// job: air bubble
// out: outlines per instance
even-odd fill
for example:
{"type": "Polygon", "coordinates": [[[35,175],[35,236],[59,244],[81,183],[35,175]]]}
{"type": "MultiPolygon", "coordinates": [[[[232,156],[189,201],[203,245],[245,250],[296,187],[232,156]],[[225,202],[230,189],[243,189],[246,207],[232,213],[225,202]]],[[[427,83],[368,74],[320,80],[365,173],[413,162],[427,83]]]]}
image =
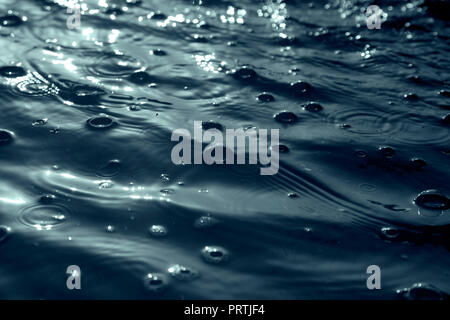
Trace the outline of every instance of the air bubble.
{"type": "Polygon", "coordinates": [[[0,226],[0,243],[4,241],[9,237],[11,229],[8,227],[4,226],[0,226]]]}
{"type": "Polygon", "coordinates": [[[201,253],[203,258],[206,262],[217,264],[227,261],[229,257],[229,254],[227,250],[221,247],[217,246],[205,246],[202,251],[201,253]]]}
{"type": "Polygon", "coordinates": [[[263,102],[273,102],[275,100],[274,96],[268,93],[264,92],[265,93],[262,93],[257,97],[258,101],[263,102]]]}
{"type": "Polygon", "coordinates": [[[274,119],[278,122],[283,123],[293,123],[297,121],[297,117],[293,112],[287,111],[282,111],[274,115],[274,119]]]}
{"type": "Polygon", "coordinates": [[[414,200],[415,204],[419,206],[427,209],[434,210],[448,210],[450,207],[450,200],[445,196],[440,193],[436,190],[428,190],[421,192],[414,200]]]}
{"type": "Polygon", "coordinates": [[[162,237],[166,236],[168,232],[166,228],[164,226],[160,225],[152,225],[148,230],[150,234],[151,235],[155,237],[162,237]]]}
{"type": "Polygon", "coordinates": [[[26,75],[27,73],[22,67],[12,66],[2,66],[4,67],[0,67],[0,75],[5,76],[3,77],[11,78],[22,77],[26,75]]]}
{"type": "Polygon", "coordinates": [[[168,268],[168,270],[169,274],[178,280],[183,281],[191,281],[198,277],[199,273],[195,270],[192,269],[188,267],[177,264],[168,268]]]}
{"type": "Polygon", "coordinates": [[[157,293],[162,291],[167,287],[168,283],[168,281],[165,275],[157,273],[153,273],[151,274],[147,274],[145,278],[144,279],[144,284],[147,289],[153,292],[157,293]]]}
{"type": "Polygon", "coordinates": [[[218,224],[218,220],[210,216],[202,216],[195,221],[194,226],[197,228],[202,229],[209,228],[217,224],[218,224]]]}
{"type": "Polygon", "coordinates": [[[324,109],[323,108],[320,104],[313,102],[311,102],[304,106],[304,110],[311,112],[318,112],[324,109]]]}
{"type": "Polygon", "coordinates": [[[397,294],[403,298],[409,300],[446,300],[447,294],[443,292],[434,286],[426,283],[415,283],[410,288],[406,288],[399,290],[397,290],[397,294]]]}
{"type": "Polygon", "coordinates": [[[0,146],[3,145],[5,145],[11,143],[13,140],[13,135],[10,131],[2,129],[0,129],[0,146]]]}

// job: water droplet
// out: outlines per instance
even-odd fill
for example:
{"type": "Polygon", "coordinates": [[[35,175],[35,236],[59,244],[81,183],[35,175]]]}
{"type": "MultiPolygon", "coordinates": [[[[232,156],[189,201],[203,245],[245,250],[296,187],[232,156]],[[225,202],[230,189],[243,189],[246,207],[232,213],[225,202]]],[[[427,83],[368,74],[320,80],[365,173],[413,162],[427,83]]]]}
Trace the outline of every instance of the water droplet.
{"type": "Polygon", "coordinates": [[[450,91],[446,90],[441,90],[437,93],[439,93],[439,95],[446,97],[450,97],[450,91]]]}
{"type": "Polygon", "coordinates": [[[160,225],[152,225],[148,230],[151,235],[155,237],[162,237],[166,236],[168,232],[166,228],[164,226],[160,225]]]}
{"type": "Polygon", "coordinates": [[[177,264],[168,268],[168,271],[170,275],[171,275],[178,280],[183,281],[191,281],[198,277],[199,273],[195,270],[191,268],[177,264]]]}
{"type": "Polygon", "coordinates": [[[194,226],[197,228],[202,229],[209,228],[217,224],[218,224],[218,220],[210,216],[202,216],[195,221],[194,226]]]}
{"type": "Polygon", "coordinates": [[[60,96],[64,99],[80,105],[95,105],[99,104],[99,101],[102,96],[106,94],[106,91],[98,87],[80,84],[76,84],[70,83],[69,88],[62,88],[59,92],[60,96]]]}
{"type": "Polygon", "coordinates": [[[164,173],[160,175],[161,180],[165,182],[170,181],[170,176],[171,175],[167,174],[164,173]]]}
{"type": "Polygon", "coordinates": [[[163,196],[167,196],[174,193],[174,190],[172,189],[164,189],[160,190],[160,192],[163,196]]]}
{"type": "Polygon", "coordinates": [[[113,187],[113,182],[108,180],[109,181],[103,181],[99,182],[98,187],[99,185],[99,189],[109,189],[113,187]]]}
{"type": "Polygon", "coordinates": [[[441,122],[446,125],[450,125],[450,114],[448,114],[442,118],[441,122]]]}
{"type": "Polygon", "coordinates": [[[419,100],[419,98],[417,94],[413,93],[406,93],[408,94],[404,94],[404,98],[409,101],[415,101],[419,100]]]}
{"type": "Polygon", "coordinates": [[[397,290],[397,294],[403,298],[409,300],[446,300],[447,294],[443,292],[434,286],[429,284],[423,283],[415,283],[410,288],[406,288],[399,290],[397,290]]]}
{"type": "Polygon", "coordinates": [[[11,143],[13,139],[13,134],[9,131],[2,129],[0,129],[0,146],[3,145],[5,145],[11,143]]]}
{"type": "Polygon", "coordinates": [[[157,20],[166,20],[167,18],[168,17],[164,14],[160,12],[152,12],[149,16],[150,19],[157,20]]]}
{"type": "Polygon", "coordinates": [[[255,80],[257,77],[258,76],[256,72],[252,69],[248,67],[243,67],[233,71],[235,72],[232,73],[232,74],[234,78],[239,80],[248,81],[255,80]]]}
{"type": "Polygon", "coordinates": [[[386,146],[382,146],[384,147],[380,147],[379,150],[383,157],[387,158],[391,158],[394,157],[395,153],[395,151],[392,147],[386,146]]]}
{"type": "Polygon", "coordinates": [[[427,209],[434,210],[448,210],[450,207],[450,200],[445,196],[440,193],[436,190],[428,190],[421,192],[414,200],[415,204],[419,206],[427,209]]]}
{"type": "Polygon", "coordinates": [[[292,112],[288,111],[282,111],[274,115],[274,119],[278,122],[283,123],[293,123],[297,120],[297,116],[292,112]]]}
{"type": "Polygon", "coordinates": [[[0,226],[0,243],[4,241],[9,237],[11,229],[8,227],[4,226],[0,226]]]}
{"type": "Polygon", "coordinates": [[[202,250],[201,254],[205,261],[207,262],[216,264],[224,262],[228,260],[229,256],[229,254],[227,250],[221,247],[217,246],[205,246],[202,250]]]}
{"type": "Polygon", "coordinates": [[[0,75],[1,75],[8,78],[13,78],[25,76],[27,73],[22,67],[12,66],[2,66],[4,67],[0,67],[0,75]]]}
{"type": "Polygon", "coordinates": [[[48,120],[49,119],[45,118],[43,119],[38,119],[33,121],[32,124],[34,126],[41,126],[47,124],[48,120]]]}
{"type": "Polygon", "coordinates": [[[410,160],[410,164],[413,169],[419,170],[423,169],[426,165],[426,161],[422,159],[418,158],[413,158],[410,160]]]}
{"type": "Polygon", "coordinates": [[[264,92],[260,94],[259,94],[257,98],[259,100],[257,101],[264,102],[273,102],[275,100],[274,96],[268,93],[264,92]]]}
{"type": "Polygon", "coordinates": [[[106,231],[110,233],[114,233],[115,231],[115,227],[111,225],[109,225],[105,228],[106,230],[106,231]]]}
{"type": "Polygon", "coordinates": [[[397,238],[399,235],[399,230],[393,227],[382,227],[381,230],[382,234],[385,238],[392,239],[397,238]]]}
{"type": "Polygon", "coordinates": [[[44,195],[40,197],[39,202],[43,204],[51,204],[56,200],[56,196],[52,194],[46,194],[48,195],[44,195]]]}
{"type": "Polygon", "coordinates": [[[150,52],[148,52],[152,55],[159,56],[166,56],[167,54],[164,50],[158,49],[153,49],[155,50],[150,50],[150,52]]]}
{"type": "Polygon", "coordinates": [[[13,27],[21,25],[23,22],[23,18],[13,14],[9,14],[11,15],[7,15],[0,17],[0,26],[9,27],[13,27]]]}
{"type": "Polygon", "coordinates": [[[323,110],[323,108],[320,104],[313,102],[309,102],[308,104],[304,106],[304,110],[312,112],[318,112],[322,110],[323,110]]]}
{"type": "Polygon", "coordinates": [[[139,71],[139,72],[132,73],[128,78],[129,81],[135,84],[140,85],[144,85],[152,83],[152,78],[148,73],[143,71],[139,71]]]}
{"type": "Polygon", "coordinates": [[[167,287],[168,283],[168,281],[165,275],[156,273],[152,273],[154,274],[148,274],[144,279],[144,284],[147,289],[153,292],[157,293],[162,291],[167,287]]]}
{"type": "Polygon", "coordinates": [[[298,196],[298,194],[294,193],[288,193],[288,197],[291,198],[297,198],[298,196]]]}
{"type": "Polygon", "coordinates": [[[87,124],[89,128],[97,130],[100,130],[109,129],[113,127],[117,124],[111,117],[107,116],[97,116],[91,118],[87,120],[87,124]]]}
{"type": "Polygon", "coordinates": [[[198,192],[201,193],[209,193],[209,190],[205,188],[201,188],[203,189],[199,189],[198,192]]]}
{"type": "Polygon", "coordinates": [[[297,96],[301,96],[308,92],[312,88],[310,84],[306,82],[302,81],[297,81],[299,82],[291,83],[290,88],[292,93],[297,96]]]}

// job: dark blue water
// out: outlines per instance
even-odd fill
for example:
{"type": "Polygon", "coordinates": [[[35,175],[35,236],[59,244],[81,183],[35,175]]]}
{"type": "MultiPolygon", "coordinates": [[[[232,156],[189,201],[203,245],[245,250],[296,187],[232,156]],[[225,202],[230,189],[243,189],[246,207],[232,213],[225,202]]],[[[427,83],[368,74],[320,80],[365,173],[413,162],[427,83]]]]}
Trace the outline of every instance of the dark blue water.
{"type": "Polygon", "coordinates": [[[62,0],[2,0],[0,6],[0,130],[0,298],[9,299],[118,299],[396,299],[402,295],[395,291],[421,283],[423,288],[402,296],[411,298],[441,297],[437,291],[450,292],[449,142],[450,78],[449,1],[377,1],[388,17],[379,30],[367,28],[364,12],[371,1],[333,1],[95,0],[81,1],[80,29],[67,29],[67,2],[62,0]],[[174,165],[171,161],[171,132],[178,128],[192,129],[194,121],[212,121],[226,128],[280,129],[280,143],[284,146],[278,175],[261,176],[257,165],[174,165]],[[66,269],[70,265],[80,266],[82,290],[68,290],[66,269]],[[378,265],[381,270],[381,290],[367,290],[367,266],[378,265]],[[284,109],[295,115],[296,122],[280,123],[273,116],[284,109]]]}

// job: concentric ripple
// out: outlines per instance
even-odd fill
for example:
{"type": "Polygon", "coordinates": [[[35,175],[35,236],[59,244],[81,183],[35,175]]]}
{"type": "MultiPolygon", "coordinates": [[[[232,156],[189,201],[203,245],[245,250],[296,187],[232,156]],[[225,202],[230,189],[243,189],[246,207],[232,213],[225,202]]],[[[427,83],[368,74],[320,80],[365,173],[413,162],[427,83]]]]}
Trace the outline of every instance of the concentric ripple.
{"type": "Polygon", "coordinates": [[[87,67],[87,71],[94,76],[98,76],[108,78],[118,78],[122,77],[127,76],[137,71],[143,67],[142,63],[140,60],[128,55],[124,54],[111,53],[109,54],[102,53],[101,56],[95,54],[96,60],[87,67]]]}
{"type": "Polygon", "coordinates": [[[19,214],[19,222],[24,225],[31,228],[38,230],[50,230],[63,227],[67,224],[67,220],[69,216],[69,210],[61,205],[53,204],[51,205],[35,205],[29,206],[21,210],[19,214]]]}

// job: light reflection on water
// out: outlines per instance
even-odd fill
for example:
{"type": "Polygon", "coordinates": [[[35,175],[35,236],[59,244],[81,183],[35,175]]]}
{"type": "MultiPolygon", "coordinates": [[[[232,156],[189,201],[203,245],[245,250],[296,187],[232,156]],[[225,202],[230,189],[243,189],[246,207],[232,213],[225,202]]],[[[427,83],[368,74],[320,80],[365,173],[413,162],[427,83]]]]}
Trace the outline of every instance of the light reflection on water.
{"type": "Polygon", "coordinates": [[[442,16],[414,1],[386,1],[387,20],[379,31],[366,29],[364,11],[371,1],[268,1],[162,1],[108,0],[90,1],[39,0],[33,1],[4,1],[0,6],[0,44],[3,48],[0,69],[0,92],[3,103],[0,121],[0,243],[1,272],[12,286],[0,292],[0,298],[71,298],[64,279],[66,267],[76,263],[89,278],[80,295],[84,298],[243,298],[248,299],[397,298],[396,290],[423,281],[450,293],[448,247],[449,219],[448,112],[449,85],[448,34],[442,16]],[[170,160],[172,130],[180,128],[192,129],[194,121],[208,121],[224,128],[279,128],[282,148],[280,173],[263,178],[255,166],[174,166],[170,160]],[[366,267],[373,264],[381,265],[384,289],[377,293],[366,289],[366,267]],[[67,8],[81,8],[80,29],[66,28],[67,8]],[[295,116],[295,123],[277,123],[273,116],[283,110],[295,116]],[[34,279],[21,279],[23,267],[38,265],[34,279]]]}

